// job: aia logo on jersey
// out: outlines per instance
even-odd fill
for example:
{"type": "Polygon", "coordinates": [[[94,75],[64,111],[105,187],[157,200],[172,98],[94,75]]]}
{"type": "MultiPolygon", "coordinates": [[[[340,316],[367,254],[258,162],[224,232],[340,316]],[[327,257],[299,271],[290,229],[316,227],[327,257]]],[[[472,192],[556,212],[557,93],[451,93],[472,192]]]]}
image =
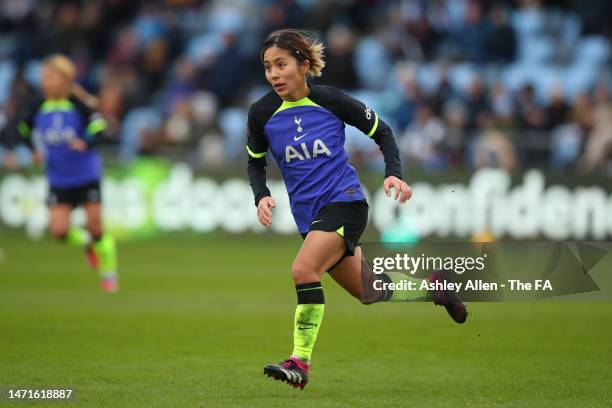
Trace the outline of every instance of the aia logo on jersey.
{"type": "Polygon", "coordinates": [[[43,142],[48,144],[55,145],[65,143],[77,137],[76,131],[71,127],[64,127],[64,119],[61,113],[55,113],[52,118],[52,126],[40,133],[43,142]]]}
{"type": "Polygon", "coordinates": [[[372,116],[372,112],[370,107],[366,105],[365,111],[365,115],[367,119],[367,120],[371,120],[372,116]]]}
{"type": "Polygon", "coordinates": [[[303,142],[298,146],[287,145],[285,152],[285,162],[289,163],[293,160],[298,159],[296,160],[302,161],[317,157],[323,155],[328,157],[332,155],[331,152],[321,139],[315,139],[311,147],[307,143],[303,142]]]}

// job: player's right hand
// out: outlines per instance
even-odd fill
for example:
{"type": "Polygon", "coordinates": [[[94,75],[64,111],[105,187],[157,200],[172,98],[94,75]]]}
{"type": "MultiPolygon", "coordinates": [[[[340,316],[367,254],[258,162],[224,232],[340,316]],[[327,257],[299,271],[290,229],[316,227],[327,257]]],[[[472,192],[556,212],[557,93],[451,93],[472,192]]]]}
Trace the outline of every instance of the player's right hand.
{"type": "Polygon", "coordinates": [[[257,213],[259,221],[262,225],[267,227],[271,227],[272,223],[272,213],[271,209],[276,207],[275,201],[269,196],[261,198],[258,204],[257,213]]]}

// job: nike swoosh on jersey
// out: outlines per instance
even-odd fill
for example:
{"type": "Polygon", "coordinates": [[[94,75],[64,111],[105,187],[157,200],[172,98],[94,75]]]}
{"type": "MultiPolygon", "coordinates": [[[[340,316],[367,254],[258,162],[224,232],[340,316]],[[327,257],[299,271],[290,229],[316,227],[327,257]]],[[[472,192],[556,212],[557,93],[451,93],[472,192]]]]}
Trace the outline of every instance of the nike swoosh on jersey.
{"type": "Polygon", "coordinates": [[[316,220],[312,222],[311,225],[315,224],[316,223],[323,221],[321,220],[316,220]]]}
{"type": "Polygon", "coordinates": [[[298,138],[296,134],[294,137],[294,141],[298,141],[302,138],[309,134],[309,132],[307,132],[305,133],[299,137],[298,138]]]}

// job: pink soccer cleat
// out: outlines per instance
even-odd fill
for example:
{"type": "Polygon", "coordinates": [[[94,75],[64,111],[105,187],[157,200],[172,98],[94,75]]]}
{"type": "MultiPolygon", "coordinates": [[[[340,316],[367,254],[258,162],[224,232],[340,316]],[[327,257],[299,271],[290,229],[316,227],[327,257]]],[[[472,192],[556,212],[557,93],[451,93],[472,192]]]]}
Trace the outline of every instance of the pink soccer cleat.
{"type": "Polygon", "coordinates": [[[116,276],[108,276],[101,278],[100,285],[101,290],[104,292],[108,292],[113,293],[118,291],[119,290],[119,286],[118,279],[116,276]]]}
{"type": "Polygon", "coordinates": [[[276,380],[282,381],[296,388],[303,389],[308,382],[308,377],[309,365],[301,361],[297,358],[292,357],[278,364],[269,364],[264,367],[264,374],[276,380]]]}

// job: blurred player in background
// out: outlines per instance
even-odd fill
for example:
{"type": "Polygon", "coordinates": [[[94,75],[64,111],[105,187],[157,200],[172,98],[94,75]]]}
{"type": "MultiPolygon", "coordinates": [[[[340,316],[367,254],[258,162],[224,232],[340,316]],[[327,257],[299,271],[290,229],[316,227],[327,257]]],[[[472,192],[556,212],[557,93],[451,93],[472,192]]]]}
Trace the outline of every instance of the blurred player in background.
{"type": "Polygon", "coordinates": [[[119,289],[115,240],[109,233],[103,231],[101,216],[101,192],[102,162],[93,147],[106,127],[106,121],[99,115],[95,113],[96,99],[75,83],[76,71],[74,64],[64,55],[52,55],[45,59],[42,65],[41,83],[42,97],[38,97],[23,106],[13,123],[13,136],[10,144],[23,143],[32,149],[35,160],[44,160],[49,189],[47,202],[50,209],[50,232],[56,238],[69,244],[84,248],[90,265],[99,272],[101,290],[112,293],[119,289]],[[87,230],[70,225],[71,210],[83,206],[87,216],[87,230]]]}
{"type": "MultiPolygon", "coordinates": [[[[293,215],[304,241],[292,266],[292,276],[296,287],[298,304],[295,312],[293,353],[290,358],[278,364],[264,366],[264,374],[302,389],[308,381],[311,354],[323,317],[325,300],[320,278],[326,270],[346,290],[364,303],[383,301],[403,301],[428,298],[445,307],[452,318],[459,323],[464,323],[468,310],[453,291],[373,291],[371,286],[373,274],[362,256],[359,240],[367,225],[368,207],[356,170],[348,164],[348,156],[344,148],[346,123],[354,126],[370,137],[379,145],[385,160],[384,190],[389,197],[394,189],[394,198],[403,204],[411,197],[411,189],[401,178],[401,165],[395,140],[389,127],[367,106],[332,87],[307,84],[307,76],[320,76],[324,65],[322,44],[297,30],[280,30],[269,35],[260,54],[266,77],[273,89],[250,107],[249,113],[247,150],[249,154],[248,173],[255,197],[260,224],[271,227],[274,201],[266,184],[266,154],[269,149],[278,164],[286,185],[293,215]],[[366,283],[362,285],[362,276],[367,276],[366,283]]],[[[408,278],[402,274],[378,274],[375,278],[391,283],[408,278]]],[[[429,281],[443,281],[449,279],[448,271],[431,274],[429,281]]]]}

